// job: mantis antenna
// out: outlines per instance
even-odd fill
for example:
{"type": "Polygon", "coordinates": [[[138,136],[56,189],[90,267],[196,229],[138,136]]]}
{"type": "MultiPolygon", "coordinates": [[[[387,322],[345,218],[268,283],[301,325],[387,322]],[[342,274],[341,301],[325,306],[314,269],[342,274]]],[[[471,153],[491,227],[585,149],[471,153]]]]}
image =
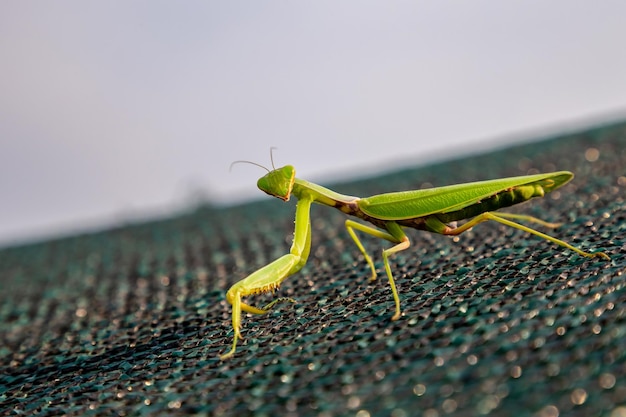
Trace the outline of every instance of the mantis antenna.
{"type": "Polygon", "coordinates": [[[273,159],[273,150],[275,149],[279,149],[276,147],[270,147],[270,158],[273,170],[276,170],[273,159]]]}
{"type": "Polygon", "coordinates": [[[236,160],[231,163],[229,168],[229,172],[231,172],[234,165],[242,163],[254,165],[259,167],[265,170],[266,170],[269,174],[270,170],[264,166],[254,162],[245,160],[236,160]]]}
{"type": "MultiPolygon", "coordinates": [[[[233,165],[240,163],[245,163],[254,165],[266,170],[269,174],[270,170],[264,166],[257,163],[245,160],[236,160],[230,164],[229,171],[230,173],[232,170],[233,165]]],[[[273,170],[275,170],[276,169],[274,164],[273,157],[273,150],[279,148],[275,147],[271,147],[270,150],[270,158],[273,170]]]]}

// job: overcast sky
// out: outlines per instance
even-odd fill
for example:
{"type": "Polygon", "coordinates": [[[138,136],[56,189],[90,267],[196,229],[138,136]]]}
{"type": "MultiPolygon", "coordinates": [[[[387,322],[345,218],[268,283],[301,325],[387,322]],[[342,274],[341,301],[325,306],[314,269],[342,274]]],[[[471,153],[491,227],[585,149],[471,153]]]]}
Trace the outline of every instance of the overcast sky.
{"type": "Polygon", "coordinates": [[[229,162],[243,158],[269,166],[269,148],[276,145],[275,164],[294,164],[302,178],[328,182],[391,169],[410,160],[422,163],[498,146],[542,132],[626,117],[626,56],[624,52],[626,3],[622,1],[334,1],[66,1],[44,2],[4,0],[0,4],[0,246],[114,225],[129,218],[164,215],[187,205],[200,192],[219,204],[265,197],[254,186],[263,171],[255,167],[238,166],[229,174],[229,162]]]}

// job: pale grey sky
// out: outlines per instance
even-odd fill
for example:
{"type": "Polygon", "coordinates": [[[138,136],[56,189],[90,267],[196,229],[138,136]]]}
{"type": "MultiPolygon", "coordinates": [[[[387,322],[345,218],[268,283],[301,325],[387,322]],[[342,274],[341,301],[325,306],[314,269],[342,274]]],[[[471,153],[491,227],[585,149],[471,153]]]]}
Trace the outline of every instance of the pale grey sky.
{"type": "Polygon", "coordinates": [[[624,52],[626,1],[549,1],[274,1],[67,1],[49,2],[3,0],[0,9],[0,246],[115,224],[129,218],[166,214],[189,203],[192,195],[201,190],[219,204],[264,196],[254,188],[261,169],[241,166],[229,174],[228,167],[232,160],[247,159],[269,166],[269,146],[280,148],[273,154],[277,165],[292,163],[302,178],[327,181],[393,169],[395,161],[430,161],[490,147],[544,129],[553,129],[626,116],[626,56],[624,52]]]}

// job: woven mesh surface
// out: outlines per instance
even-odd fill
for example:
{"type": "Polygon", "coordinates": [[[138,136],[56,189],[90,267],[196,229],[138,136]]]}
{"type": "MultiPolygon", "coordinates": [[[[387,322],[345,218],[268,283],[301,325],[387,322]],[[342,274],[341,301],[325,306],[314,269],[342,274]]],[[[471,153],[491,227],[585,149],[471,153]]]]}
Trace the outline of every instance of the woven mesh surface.
{"type": "MultiPolygon", "coordinates": [[[[625,122],[500,151],[330,187],[342,193],[365,196],[383,192],[548,171],[572,170],[577,178],[557,192],[509,210],[565,223],[551,233],[587,250],[604,250],[612,256],[611,262],[585,258],[520,231],[493,224],[482,224],[455,239],[409,230],[413,246],[391,258],[404,312],[400,320],[392,322],[393,302],[379,253],[389,243],[363,237],[364,244],[375,259],[380,279],[370,283],[368,268],[343,227],[345,216],[327,207],[312,207],[313,244],[307,267],[286,281],[277,295],[296,297],[296,304],[284,304],[266,316],[243,316],[243,341],[232,359],[222,362],[216,357],[232,343],[231,311],[224,294],[231,284],[288,251],[293,227],[294,206],[275,199],[222,209],[206,207],[180,217],[0,251],[0,415],[200,415],[443,416],[465,415],[538,416],[576,415],[616,417],[626,415],[626,276],[624,272],[626,245],[626,126],[625,122]]],[[[268,294],[249,298],[254,305],[263,305],[273,298],[268,294]]]]}

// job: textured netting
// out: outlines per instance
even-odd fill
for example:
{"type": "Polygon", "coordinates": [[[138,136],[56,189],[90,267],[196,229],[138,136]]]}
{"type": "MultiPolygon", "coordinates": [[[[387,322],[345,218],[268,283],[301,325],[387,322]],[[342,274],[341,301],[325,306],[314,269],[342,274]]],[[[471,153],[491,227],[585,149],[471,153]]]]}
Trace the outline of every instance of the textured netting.
{"type": "Polygon", "coordinates": [[[343,226],[345,216],[329,207],[312,207],[312,251],[306,268],[286,281],[278,292],[246,298],[260,307],[279,295],[297,299],[264,316],[243,315],[243,339],[234,358],[222,362],[217,357],[228,350],[232,341],[231,310],[224,297],[228,286],[288,251],[293,229],[294,204],[272,199],[229,208],[205,207],[176,218],[0,250],[0,415],[198,415],[445,416],[457,415],[546,416],[568,415],[617,417],[626,415],[626,210],[626,123],[601,127],[478,156],[415,168],[348,184],[330,185],[336,191],[363,196],[392,191],[557,170],[575,171],[575,180],[545,197],[508,209],[564,224],[550,233],[588,251],[605,250],[613,260],[588,259],[518,230],[485,223],[456,238],[408,230],[413,246],[391,258],[404,315],[392,323],[393,301],[379,252],[390,244],[363,236],[364,244],[375,259],[380,279],[370,283],[368,267],[343,226]]]}

